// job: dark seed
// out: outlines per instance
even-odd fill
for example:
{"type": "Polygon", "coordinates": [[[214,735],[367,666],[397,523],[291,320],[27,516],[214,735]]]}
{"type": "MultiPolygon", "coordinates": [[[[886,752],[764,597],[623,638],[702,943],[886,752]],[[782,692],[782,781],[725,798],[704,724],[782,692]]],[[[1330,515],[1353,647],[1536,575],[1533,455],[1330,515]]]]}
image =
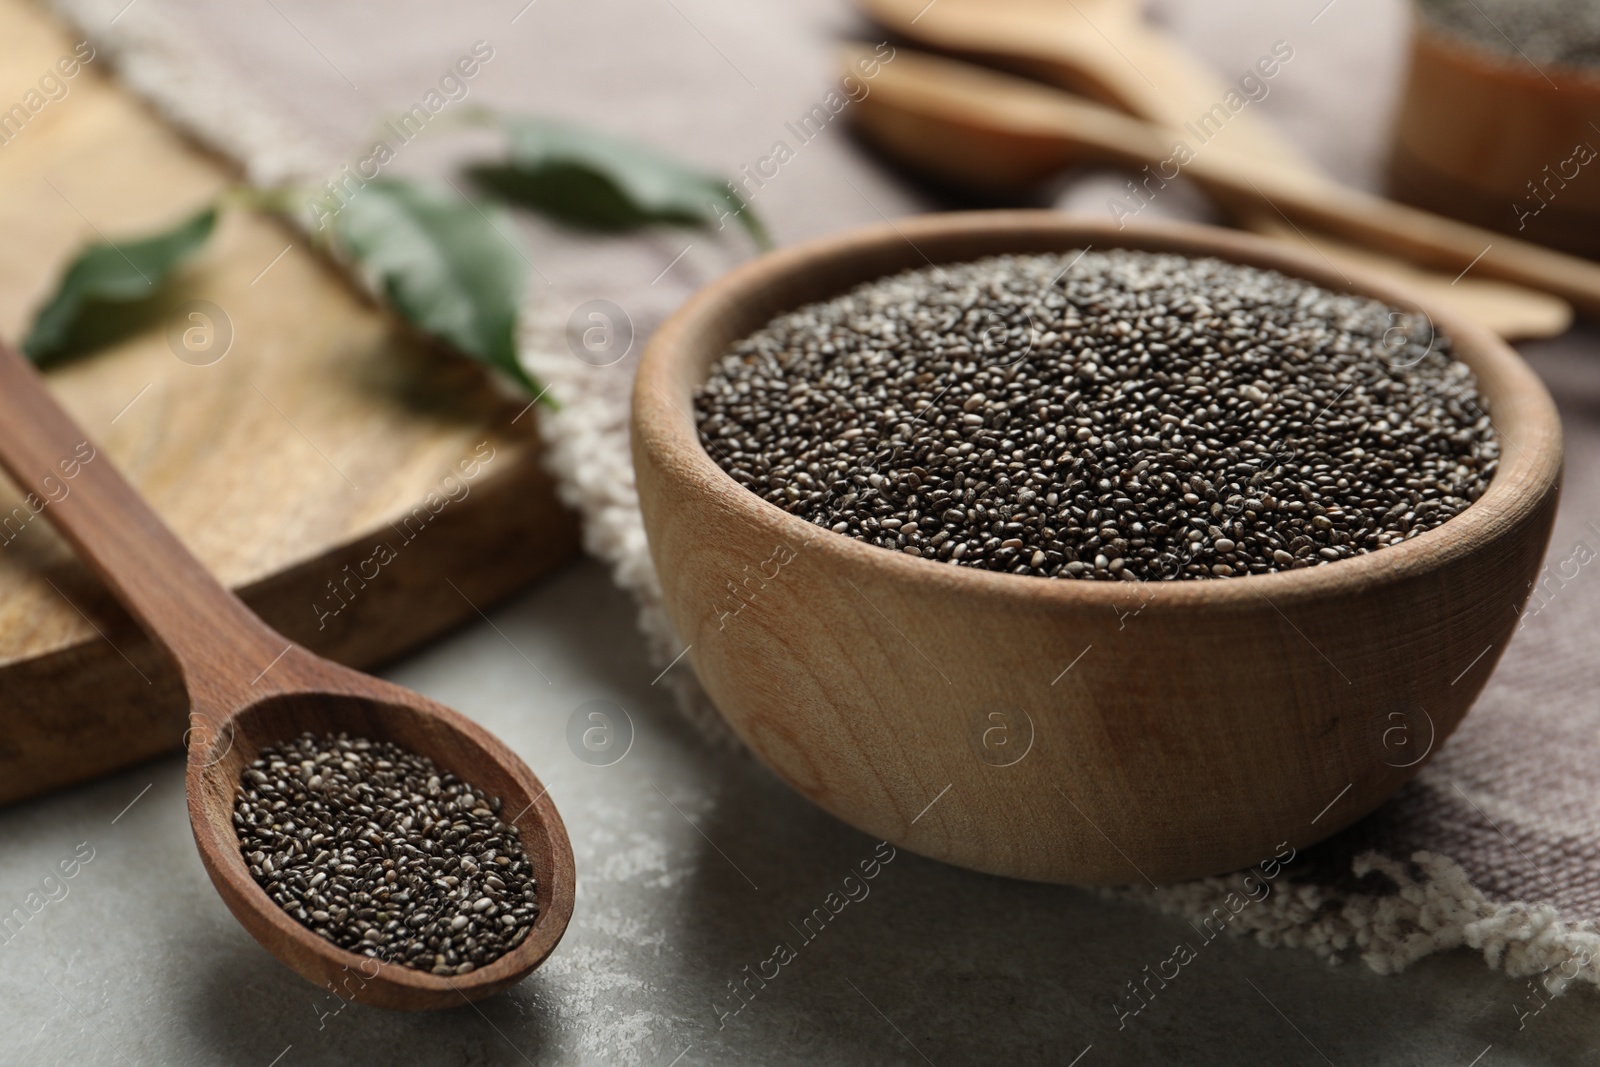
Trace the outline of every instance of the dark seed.
{"type": "Polygon", "coordinates": [[[696,395],[696,421],[708,451],[735,480],[779,507],[828,529],[891,550],[964,566],[1078,580],[1211,579],[1318,565],[1388,547],[1448,521],[1484,493],[1496,469],[1500,445],[1473,377],[1424,317],[1257,268],[1168,254],[1117,250],[991,259],[907,272],[781,316],[733,347],[696,395]]]}
{"type": "Polygon", "coordinates": [[[1416,7],[1430,24],[1516,62],[1591,67],[1600,66],[1600,7],[1591,0],[1541,0],[1537,4],[1523,0],[1425,0],[1416,7]]]}
{"type": "Polygon", "coordinates": [[[421,757],[388,743],[306,734],[283,746],[264,749],[243,774],[234,813],[242,851],[253,877],[286,912],[330,942],[375,958],[439,974],[465,974],[503,955],[522,940],[537,918],[536,885],[528,857],[516,843],[506,848],[497,834],[516,841],[515,831],[495,819],[500,804],[421,757]],[[505,915],[494,910],[490,892],[527,901],[505,915]],[[462,949],[441,957],[433,946],[449,947],[449,934],[463,934],[462,949]],[[331,847],[309,850],[300,846],[300,834],[331,847]],[[460,870],[461,874],[435,879],[426,873],[440,868],[460,870]],[[430,834],[448,843],[445,855],[423,858],[440,847],[430,834]]]}

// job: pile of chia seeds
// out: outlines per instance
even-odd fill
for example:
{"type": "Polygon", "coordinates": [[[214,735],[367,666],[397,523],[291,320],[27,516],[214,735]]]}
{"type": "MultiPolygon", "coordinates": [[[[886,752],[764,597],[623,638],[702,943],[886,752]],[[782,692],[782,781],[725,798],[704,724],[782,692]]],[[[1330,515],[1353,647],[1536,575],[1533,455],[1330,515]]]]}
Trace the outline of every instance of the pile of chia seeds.
{"type": "Polygon", "coordinates": [[[250,874],[279,906],[320,937],[355,953],[441,975],[465,974],[498,958],[523,940],[537,916],[535,879],[516,827],[496,817],[501,805],[424,758],[385,742],[306,734],[288,744],[266,749],[244,770],[233,821],[250,874]]]}
{"type": "Polygon", "coordinates": [[[738,483],[797,516],[846,536],[910,555],[1012,573],[1066,578],[1163,580],[1220,577],[1308,567],[1380,549],[1439,526],[1483,494],[1497,466],[1498,441],[1472,375],[1425,318],[1279,274],[1207,258],[1115,250],[996,258],[905,272],[785,315],[740,342],[714,365],[695,402],[699,433],[708,452],[738,483]]]}
{"type": "Polygon", "coordinates": [[[1427,23],[1480,47],[1504,55],[1513,60],[1584,67],[1600,67],[1600,0],[1418,0],[1418,9],[1427,23]]]}

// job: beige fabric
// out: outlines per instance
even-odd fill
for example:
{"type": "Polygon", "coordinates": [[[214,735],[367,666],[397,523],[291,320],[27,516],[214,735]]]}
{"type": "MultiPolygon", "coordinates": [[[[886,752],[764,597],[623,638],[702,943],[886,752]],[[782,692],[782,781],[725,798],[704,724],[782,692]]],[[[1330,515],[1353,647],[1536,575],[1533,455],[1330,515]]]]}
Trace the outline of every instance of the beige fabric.
{"type": "MultiPolygon", "coordinates": [[[[770,153],[788,120],[809,110],[830,87],[830,41],[838,32],[872,33],[834,0],[753,4],[737,0],[499,4],[462,9],[403,0],[383,7],[290,0],[253,7],[155,0],[55,0],[118,64],[132,86],[260,178],[326,171],[385,115],[413,103],[453,58],[482,38],[497,50],[473,90],[481,100],[599,123],[646,139],[731,174],[770,153]]],[[[1600,630],[1600,355],[1588,331],[1524,349],[1561,404],[1569,445],[1566,489],[1546,572],[1525,619],[1477,707],[1409,789],[1368,820],[1297,859],[1284,890],[1238,916],[1228,929],[1333,958],[1354,954],[1389,973],[1432,951],[1467,944],[1513,975],[1539,975],[1552,992],[1577,979],[1600,984],[1600,784],[1600,705],[1595,692],[1600,630]]],[[[567,405],[544,424],[568,499],[585,514],[587,545],[637,597],[656,660],[664,667],[680,650],[661,613],[638,514],[626,444],[626,400],[633,357],[605,369],[581,364],[567,348],[566,316],[580,301],[603,296],[625,307],[641,340],[684,296],[748,252],[740,238],[671,233],[601,241],[530,223],[541,279],[531,302],[525,356],[567,405]]],[[[1276,39],[1292,41],[1297,57],[1261,106],[1319,162],[1346,181],[1374,184],[1403,49],[1404,12],[1397,0],[1311,2],[1164,0],[1157,15],[1224,74],[1244,69],[1276,39]]],[[[808,144],[753,199],[784,243],[929,206],[832,128],[808,144]]],[[[1210,913],[1231,891],[1228,877],[1115,891],[1193,919],[1210,913]]],[[[669,671],[687,713],[711,735],[728,736],[685,669],[669,671]]],[[[436,170],[467,146],[447,138],[408,148],[398,170],[436,170]]],[[[1071,206],[1102,211],[1108,183],[1091,180],[1065,192],[1071,206]]],[[[1204,206],[1175,195],[1160,210],[1194,213],[1204,206]]]]}

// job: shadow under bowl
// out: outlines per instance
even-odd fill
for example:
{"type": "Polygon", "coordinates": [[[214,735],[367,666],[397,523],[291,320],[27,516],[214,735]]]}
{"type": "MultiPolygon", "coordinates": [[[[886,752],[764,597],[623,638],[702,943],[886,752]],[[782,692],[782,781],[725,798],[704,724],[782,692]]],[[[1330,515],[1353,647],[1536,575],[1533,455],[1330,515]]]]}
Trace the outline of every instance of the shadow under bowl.
{"type": "Polygon", "coordinates": [[[1509,347],[1483,330],[1383,279],[1351,270],[1349,280],[1309,253],[1236,232],[1177,224],[1113,226],[1037,210],[924,216],[785,249],[745,265],[701,292],[661,327],[642,359],[634,394],[632,440],[641,507],[666,606],[704,687],[734,730],[781,778],[833,815],[896,846],[977,870],[1060,883],[1101,884],[1174,880],[1234,870],[1325,837],[1366,815],[1410,779],[1464,717],[1511,637],[1547,543],[1559,494],[1560,419],[1540,381],[1509,347]],[[1093,245],[1218,256],[1426,312],[1474,372],[1503,443],[1499,468],[1483,497],[1441,526],[1391,548],[1307,569],[1244,577],[1158,583],[1077,581],[1012,575],[914,558],[840,536],[787,513],[738,485],[704,451],[691,418],[694,391],[716,358],[776,315],[901,270],[998,254],[1059,252],[1093,245]]]}

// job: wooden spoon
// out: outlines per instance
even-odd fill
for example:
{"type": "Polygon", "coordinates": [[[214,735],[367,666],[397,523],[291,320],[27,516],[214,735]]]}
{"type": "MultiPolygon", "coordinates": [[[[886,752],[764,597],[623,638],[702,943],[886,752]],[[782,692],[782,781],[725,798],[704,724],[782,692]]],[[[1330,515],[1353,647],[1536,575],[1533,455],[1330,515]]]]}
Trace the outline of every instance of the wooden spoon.
{"type": "MultiPolygon", "coordinates": [[[[1104,102],[1120,110],[1176,130],[1217,105],[1231,88],[1158,28],[1146,21],[1136,0],[942,0],[928,7],[923,0],[858,0],[864,13],[899,37],[1015,71],[1104,102]]],[[[1298,231],[1255,197],[1224,204],[1245,228],[1319,248],[1331,262],[1390,272],[1440,302],[1456,308],[1507,339],[1557,336],[1571,326],[1571,308],[1551,295],[1512,284],[1431,272],[1314,232],[1298,231]]],[[[1234,113],[1205,148],[1233,155],[1241,165],[1272,162],[1286,180],[1300,177],[1314,190],[1329,180],[1253,108],[1234,113]]]]}
{"type": "Polygon", "coordinates": [[[299,973],[343,998],[399,1009],[440,1009],[483,998],[522,979],[551,953],[573,913],[575,886],[573,856],[563,822],[543,786],[518,757],[486,731],[458,713],[411,692],[320,658],[277,634],[209,574],[50,395],[36,371],[10,348],[0,343],[0,463],[23,491],[44,502],[43,511],[142,626],[175,659],[192,702],[186,786],[192,829],[203,864],[231,912],[266,949],[299,973]],[[346,951],[312,933],[271,900],[248,873],[231,820],[241,772],[262,748],[292,739],[307,730],[395,742],[501,800],[503,814],[518,827],[537,880],[538,918],[522,942],[504,956],[466,975],[443,977],[346,951]]]}
{"type": "MultiPolygon", "coordinates": [[[[1178,128],[1218,103],[1229,87],[1184,49],[1146,22],[1136,0],[943,0],[928,6],[924,0],[857,0],[868,17],[901,38],[1028,75],[1151,121],[1178,128]]],[[[1314,180],[1322,177],[1312,163],[1249,108],[1232,115],[1215,139],[1217,148],[1302,171],[1314,180]]]]}
{"type": "Polygon", "coordinates": [[[1344,269],[1352,267],[1375,271],[1416,289],[1434,303],[1442,305],[1509,341],[1556,337],[1566,332],[1572,324],[1573,309],[1565,300],[1524,286],[1466,276],[1456,279],[1397,259],[1386,254],[1313,231],[1300,229],[1279,215],[1267,216],[1257,212],[1245,228],[1291,243],[1322,256],[1344,269]]]}
{"type": "MultiPolygon", "coordinates": [[[[1209,144],[1188,144],[1193,157],[1183,161],[1176,152],[1178,138],[1160,127],[1014,76],[902,49],[891,63],[881,63],[868,95],[855,107],[857,121],[869,136],[903,160],[979,187],[1006,189],[1028,188],[1069,165],[1091,159],[1145,169],[1134,179],[1154,197],[1166,182],[1184,174],[1226,200],[1259,203],[1297,228],[1322,230],[1365,248],[1382,250],[1415,264],[1461,275],[1469,271],[1553,293],[1589,314],[1600,315],[1600,265],[1342,186],[1329,179],[1312,180],[1267,162],[1245,164],[1226,152],[1212,152],[1209,144]]],[[[868,60],[867,50],[847,45],[843,62],[852,71],[868,60]]],[[[1311,241],[1330,266],[1335,262],[1311,241]]]]}

